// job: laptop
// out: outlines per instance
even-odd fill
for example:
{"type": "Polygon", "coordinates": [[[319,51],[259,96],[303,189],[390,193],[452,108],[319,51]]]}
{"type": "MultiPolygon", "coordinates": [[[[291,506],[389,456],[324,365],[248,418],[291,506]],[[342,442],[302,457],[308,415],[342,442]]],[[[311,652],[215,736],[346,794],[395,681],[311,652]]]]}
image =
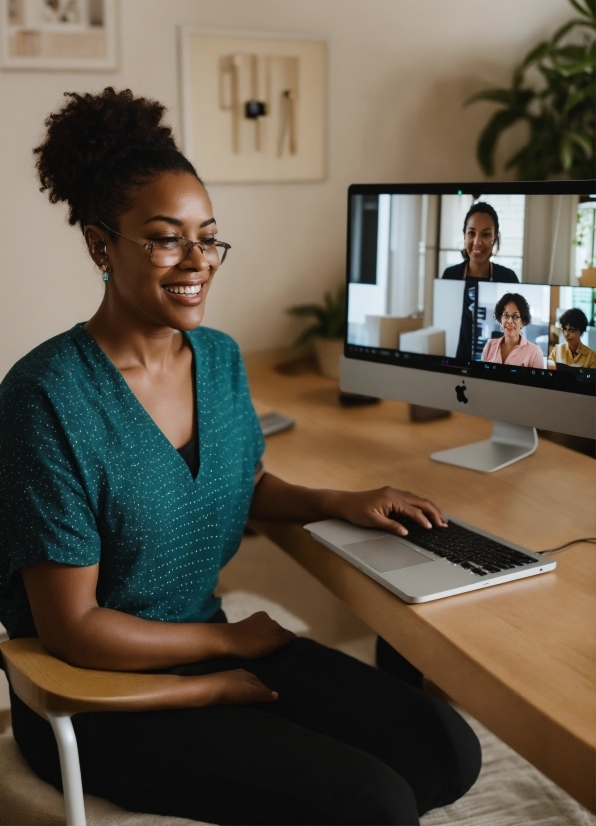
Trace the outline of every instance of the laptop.
{"type": "Polygon", "coordinates": [[[544,573],[555,569],[556,561],[469,525],[448,515],[448,528],[424,529],[411,520],[398,519],[409,530],[408,537],[399,537],[381,530],[362,528],[341,520],[333,519],[310,523],[304,526],[313,538],[348,561],[408,603],[421,603],[544,573]]]}

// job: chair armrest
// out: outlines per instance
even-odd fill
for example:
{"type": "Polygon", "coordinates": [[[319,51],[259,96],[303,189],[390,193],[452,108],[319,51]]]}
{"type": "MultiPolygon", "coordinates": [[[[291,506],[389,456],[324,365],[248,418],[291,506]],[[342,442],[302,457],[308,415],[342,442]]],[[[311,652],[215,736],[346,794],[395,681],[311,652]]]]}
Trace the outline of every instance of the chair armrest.
{"type": "Polygon", "coordinates": [[[0,649],[12,688],[22,701],[44,718],[47,712],[66,714],[94,711],[142,711],[176,707],[173,697],[180,682],[188,678],[175,675],[116,672],[73,667],[48,653],[37,638],[21,638],[0,643],[0,649]]]}

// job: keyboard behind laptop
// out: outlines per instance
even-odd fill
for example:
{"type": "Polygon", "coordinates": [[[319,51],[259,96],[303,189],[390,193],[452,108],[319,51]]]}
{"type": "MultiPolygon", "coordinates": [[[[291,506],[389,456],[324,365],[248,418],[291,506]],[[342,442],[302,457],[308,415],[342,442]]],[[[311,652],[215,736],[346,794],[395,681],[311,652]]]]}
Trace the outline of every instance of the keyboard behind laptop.
{"type": "Polygon", "coordinates": [[[424,549],[479,576],[495,573],[529,564],[535,564],[536,559],[450,521],[447,528],[435,527],[429,530],[424,528],[411,519],[400,515],[393,517],[408,530],[408,535],[403,538],[424,549]]]}

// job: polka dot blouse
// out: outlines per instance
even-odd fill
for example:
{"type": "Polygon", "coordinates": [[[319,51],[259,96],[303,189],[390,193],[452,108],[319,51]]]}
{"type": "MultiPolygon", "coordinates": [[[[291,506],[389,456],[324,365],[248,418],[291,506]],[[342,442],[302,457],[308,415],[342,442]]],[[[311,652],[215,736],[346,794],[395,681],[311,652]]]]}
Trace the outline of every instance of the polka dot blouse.
{"type": "Polygon", "coordinates": [[[13,367],[0,386],[0,618],[11,638],[37,635],[19,569],[24,565],[49,560],[76,566],[100,565],[97,595],[99,605],[149,619],[178,622],[206,621],[218,610],[220,601],[212,595],[221,569],[239,547],[253,491],[254,472],[265,446],[250,397],[245,371],[237,345],[225,334],[203,327],[186,334],[193,351],[196,376],[200,469],[195,479],[184,460],[140,404],[117,369],[81,324],[37,347],[13,367]]]}

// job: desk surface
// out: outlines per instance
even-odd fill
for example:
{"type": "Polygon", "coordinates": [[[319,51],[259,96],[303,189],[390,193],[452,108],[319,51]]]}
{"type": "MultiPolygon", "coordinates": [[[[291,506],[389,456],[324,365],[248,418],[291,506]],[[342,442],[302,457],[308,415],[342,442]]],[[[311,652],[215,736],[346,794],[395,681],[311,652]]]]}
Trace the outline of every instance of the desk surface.
{"type": "MultiPolygon", "coordinates": [[[[480,721],[587,807],[593,810],[596,727],[595,662],[596,658],[596,547],[584,543],[556,555],[558,568],[552,573],[419,605],[408,605],[313,539],[297,524],[259,523],[259,529],[308,569],[360,617],[480,721]]],[[[407,404],[385,401],[375,407],[341,408],[337,401],[337,384],[300,365],[280,371],[256,362],[248,368],[252,393],[259,414],[274,409],[298,420],[295,430],[269,437],[264,461],[268,470],[292,483],[324,488],[367,489],[389,484],[432,499],[446,512],[535,551],[554,547],[574,538],[596,535],[596,469],[594,460],[542,439],[535,455],[491,475],[432,462],[429,453],[490,436],[490,422],[460,414],[430,423],[410,423],[407,404]]]]}

